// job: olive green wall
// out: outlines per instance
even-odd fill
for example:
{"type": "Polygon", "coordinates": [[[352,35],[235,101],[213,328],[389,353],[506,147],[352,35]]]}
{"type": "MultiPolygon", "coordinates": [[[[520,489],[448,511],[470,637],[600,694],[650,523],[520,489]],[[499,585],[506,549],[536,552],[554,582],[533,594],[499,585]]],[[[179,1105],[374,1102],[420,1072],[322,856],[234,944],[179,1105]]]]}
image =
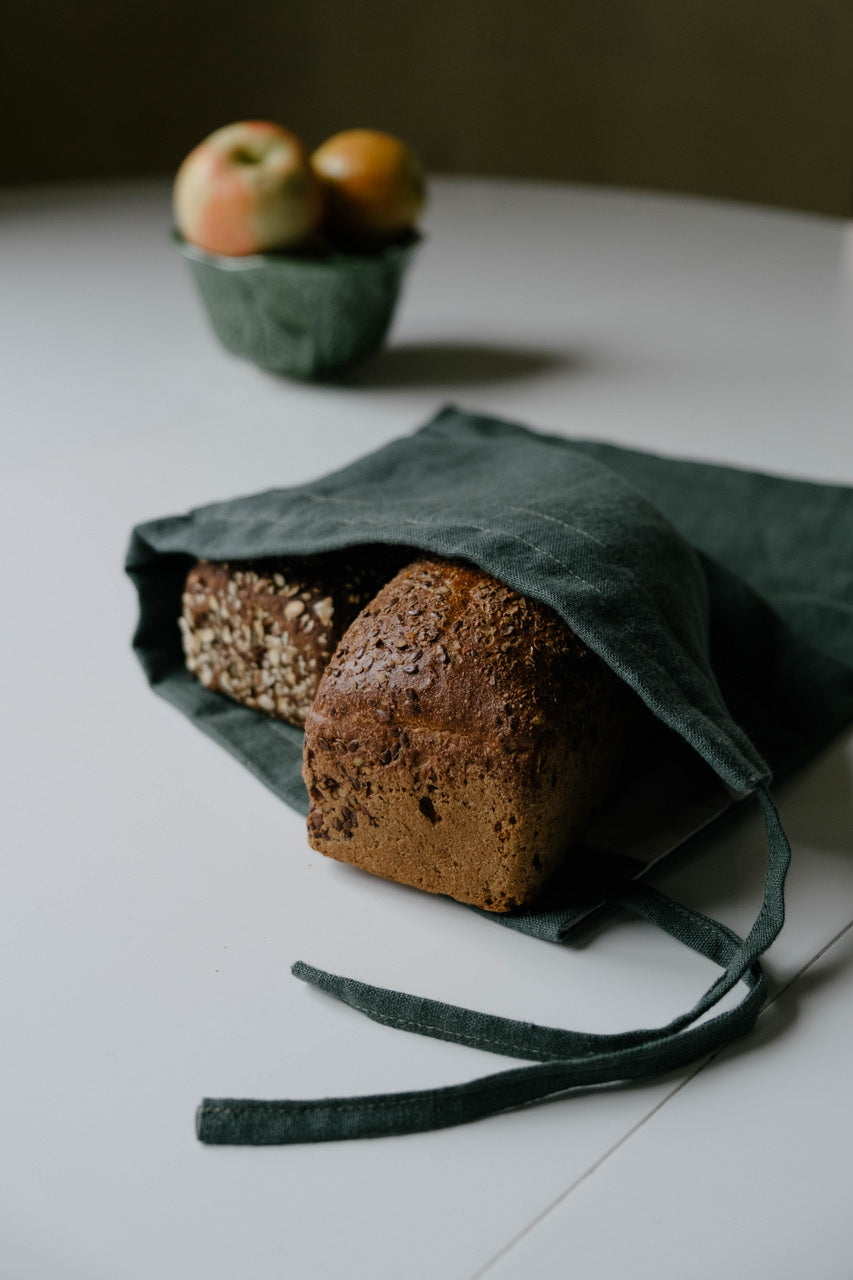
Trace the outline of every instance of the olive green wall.
{"type": "Polygon", "coordinates": [[[0,85],[4,137],[0,165],[3,183],[172,171],[188,148],[219,124],[249,116],[274,118],[303,133],[311,145],[339,128],[361,124],[387,128],[411,139],[432,171],[535,176],[693,192],[845,215],[853,215],[853,0],[435,0],[433,4],[396,0],[96,0],[4,0],[0,85]]]}

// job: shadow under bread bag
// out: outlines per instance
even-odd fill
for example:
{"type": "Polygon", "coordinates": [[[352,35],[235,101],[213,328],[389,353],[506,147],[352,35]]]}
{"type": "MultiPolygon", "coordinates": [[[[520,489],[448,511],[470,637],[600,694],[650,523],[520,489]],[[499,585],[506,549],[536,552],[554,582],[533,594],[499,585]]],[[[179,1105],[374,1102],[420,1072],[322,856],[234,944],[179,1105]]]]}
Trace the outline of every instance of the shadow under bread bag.
{"type": "Polygon", "coordinates": [[[797,769],[853,718],[853,489],[801,482],[532,433],[521,426],[448,408],[419,431],[317,482],[225,502],[141,526],[133,534],[126,566],[139,591],[141,615],[134,645],[152,686],[236,756],[291,806],[308,811],[301,773],[301,731],[208,691],[185,670],[177,624],[185,575],[195,558],[233,561],[385,543],[468,560],[516,590],[549,605],[636,693],[649,712],[647,738],[603,817],[584,836],[590,857],[573,859],[573,879],[555,883],[535,910],[494,920],[557,943],[591,905],[611,902],[644,917],[719,965],[722,973],[693,1008],[663,1027],[594,1035],[523,1023],[375,987],[297,964],[292,972],[383,1023],[532,1062],[460,1085],[415,1092],[309,1101],[203,1100],[197,1115],[197,1136],[207,1143],[291,1143],[403,1133],[449,1126],[560,1094],[574,1087],[642,1078],[671,1070],[719,1048],[752,1027],[766,995],[766,981],[758,960],[782,927],[789,848],[767,785],[797,769]],[[769,849],[763,904],[746,938],[635,880],[637,873],[728,806],[752,796],[763,813],[769,849]],[[745,991],[737,1006],[699,1022],[740,981],[745,991]],[[585,860],[591,873],[579,884],[575,868],[585,860]]]}

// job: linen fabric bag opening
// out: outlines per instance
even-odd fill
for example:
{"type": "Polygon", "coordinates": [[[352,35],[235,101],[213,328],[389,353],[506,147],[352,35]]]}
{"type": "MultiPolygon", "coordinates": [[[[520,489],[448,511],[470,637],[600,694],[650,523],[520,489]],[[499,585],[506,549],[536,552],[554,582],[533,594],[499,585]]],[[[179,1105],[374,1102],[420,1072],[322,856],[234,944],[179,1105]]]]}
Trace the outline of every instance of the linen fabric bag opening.
{"type": "Polygon", "coordinates": [[[783,926],[783,884],[791,855],[768,784],[795,771],[853,718],[853,490],[662,457],[595,442],[544,435],[515,424],[447,407],[421,429],[318,481],[214,504],[134,529],[126,567],[138,590],[141,616],[133,644],[153,688],[226,748],[292,807],[307,812],[300,730],[206,690],[185,668],[177,623],[186,571],[197,558],[232,561],[303,555],[386,543],[470,562],[515,590],[548,605],[636,694],[647,710],[643,738],[600,819],[584,834],[584,847],[532,911],[489,918],[539,938],[559,942],[590,908],[611,902],[644,917],[719,965],[723,972],[692,1008],[665,1026],[616,1034],[589,1034],[523,1023],[359,983],[297,962],[292,972],[383,1023],[533,1062],[456,1086],[413,1092],[311,1101],[204,1099],[197,1114],[197,1134],[205,1143],[291,1143],[438,1129],[558,1095],[578,1086],[626,1081],[671,1070],[719,1048],[752,1028],[767,993],[759,958],[783,926]],[[769,851],[763,904],[746,938],[656,892],[636,876],[735,801],[756,800],[764,817],[769,851]],[[732,1009],[698,1021],[741,981],[744,995],[732,1009]]]}

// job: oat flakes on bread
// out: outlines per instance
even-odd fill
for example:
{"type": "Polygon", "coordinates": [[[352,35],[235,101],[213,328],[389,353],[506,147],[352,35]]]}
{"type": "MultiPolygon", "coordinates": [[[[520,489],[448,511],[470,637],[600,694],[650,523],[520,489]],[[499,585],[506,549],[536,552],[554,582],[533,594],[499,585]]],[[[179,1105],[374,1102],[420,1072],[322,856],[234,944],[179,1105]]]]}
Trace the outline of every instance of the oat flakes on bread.
{"type": "Polygon", "coordinates": [[[611,784],[625,742],[628,694],[624,686],[549,607],[524,597],[469,564],[423,557],[403,568],[365,607],[345,634],[323,676],[306,722],[303,774],[310,794],[309,839],[312,848],[378,875],[500,913],[531,904],[611,784]]]}
{"type": "Polygon", "coordinates": [[[407,556],[385,547],[367,547],[344,553],[226,563],[200,560],[191,568],[186,581],[179,624],[187,668],[209,689],[277,718],[301,725],[313,700],[322,672],[347,626],[407,556]]]}

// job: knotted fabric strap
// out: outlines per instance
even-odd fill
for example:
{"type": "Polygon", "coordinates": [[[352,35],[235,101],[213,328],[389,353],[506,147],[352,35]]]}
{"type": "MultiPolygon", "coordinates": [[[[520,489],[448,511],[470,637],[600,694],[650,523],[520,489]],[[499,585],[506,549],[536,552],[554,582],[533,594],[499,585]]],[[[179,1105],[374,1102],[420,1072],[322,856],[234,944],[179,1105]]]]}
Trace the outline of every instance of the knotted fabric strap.
{"type": "Polygon", "coordinates": [[[690,1011],[662,1027],[615,1034],[596,1034],[544,1027],[486,1014],[357,982],[297,963],[292,973],[381,1023],[537,1063],[493,1074],[468,1083],[427,1090],[311,1101],[281,1100],[204,1099],[196,1114],[199,1140],[214,1144],[284,1144],[392,1135],[449,1127],[553,1097],[582,1086],[609,1084],[663,1074],[722,1048],[751,1029],[766,998],[766,980],[758,959],[775,938],[784,923],[784,883],[790,860],[790,849],[772,798],[763,786],[757,793],[765,821],[769,851],[762,906],[746,939],[706,916],[678,904],[648,886],[630,883],[608,900],[644,918],[719,965],[724,971],[690,1011]],[[702,1022],[697,1021],[740,981],[745,983],[745,996],[732,1008],[702,1022]]]}

